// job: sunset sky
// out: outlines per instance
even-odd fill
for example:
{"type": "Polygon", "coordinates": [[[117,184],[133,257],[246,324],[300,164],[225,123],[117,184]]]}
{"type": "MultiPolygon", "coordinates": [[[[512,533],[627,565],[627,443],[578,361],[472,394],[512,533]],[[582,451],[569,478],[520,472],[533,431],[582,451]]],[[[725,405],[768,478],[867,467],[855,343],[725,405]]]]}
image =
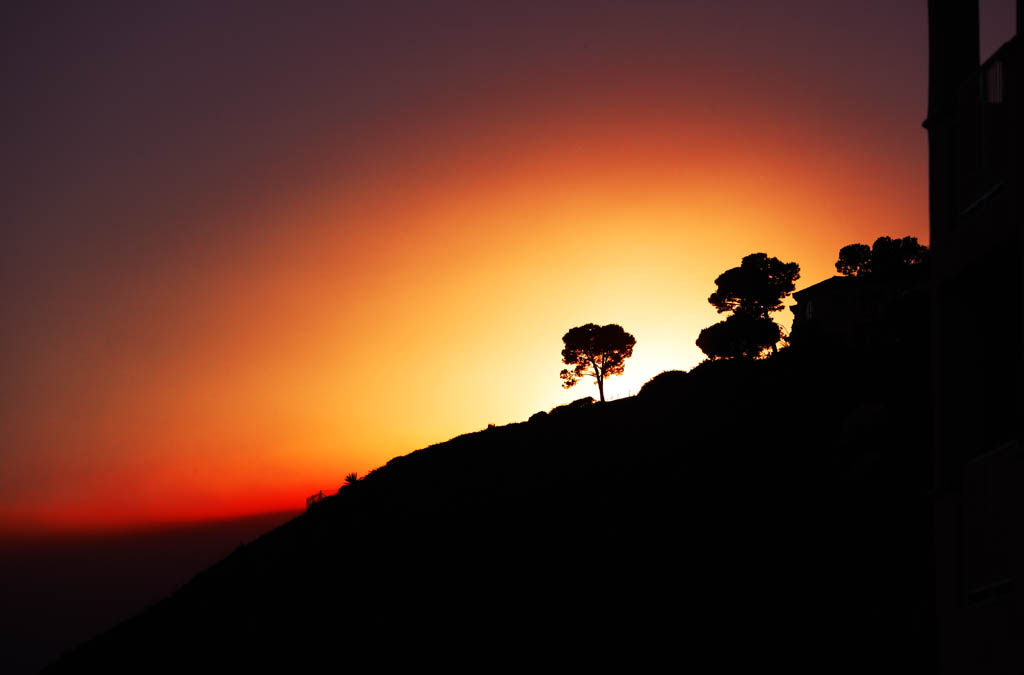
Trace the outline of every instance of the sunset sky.
{"type": "MultiPolygon", "coordinates": [[[[607,381],[609,398],[627,396],[664,369],[689,369],[704,358],[694,343],[700,329],[721,319],[707,301],[717,275],[757,250],[801,265],[798,289],[830,277],[839,247],[885,235],[927,237],[926,134],[927,29],[925,0],[669,1],[375,2],[208,2],[32,3],[2,11],[3,175],[0,318],[0,528],[92,528],[297,508],[313,491],[335,491],[348,471],[364,473],[393,457],[494,423],[502,425],[597,391],[589,380],[568,391],[559,386],[561,335],[576,324],[619,323],[638,340],[624,375],[607,381]]],[[[982,2],[982,57],[1013,35],[1013,0],[982,2]]]]}

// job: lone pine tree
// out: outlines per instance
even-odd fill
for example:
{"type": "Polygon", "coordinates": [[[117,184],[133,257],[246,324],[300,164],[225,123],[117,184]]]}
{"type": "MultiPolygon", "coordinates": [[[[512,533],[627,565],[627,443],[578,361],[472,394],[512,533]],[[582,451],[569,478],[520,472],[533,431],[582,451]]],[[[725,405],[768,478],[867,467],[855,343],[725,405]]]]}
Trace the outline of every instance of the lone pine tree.
{"type": "Polygon", "coordinates": [[[569,330],[563,337],[564,348],[562,352],[563,363],[574,368],[563,369],[560,374],[564,388],[571,388],[583,377],[588,375],[595,378],[599,390],[600,400],[604,403],[604,378],[610,375],[618,375],[624,373],[624,361],[631,356],[636,340],[620,326],[615,324],[600,326],[593,324],[587,324],[569,330]]]}

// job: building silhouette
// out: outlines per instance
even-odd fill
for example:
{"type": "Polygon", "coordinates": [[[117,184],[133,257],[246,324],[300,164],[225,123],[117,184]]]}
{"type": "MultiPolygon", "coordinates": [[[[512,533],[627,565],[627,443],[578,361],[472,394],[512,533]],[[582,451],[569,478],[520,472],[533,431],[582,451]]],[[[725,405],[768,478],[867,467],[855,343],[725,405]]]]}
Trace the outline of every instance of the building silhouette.
{"type": "Polygon", "coordinates": [[[1024,47],[1024,0],[1017,0],[1017,35],[980,64],[978,0],[929,0],[929,96],[926,122],[929,145],[931,277],[931,339],[934,460],[933,489],[936,643],[938,673],[1020,673],[1024,667],[1024,457],[1021,441],[1024,368],[1022,264],[1024,257],[1024,47]]]}
{"type": "Polygon", "coordinates": [[[858,277],[834,276],[794,293],[795,305],[791,307],[794,317],[789,342],[803,349],[832,350],[834,354],[846,351],[871,351],[892,350],[911,341],[925,339],[917,328],[926,324],[928,275],[928,265],[921,264],[910,267],[900,275],[858,277]]]}

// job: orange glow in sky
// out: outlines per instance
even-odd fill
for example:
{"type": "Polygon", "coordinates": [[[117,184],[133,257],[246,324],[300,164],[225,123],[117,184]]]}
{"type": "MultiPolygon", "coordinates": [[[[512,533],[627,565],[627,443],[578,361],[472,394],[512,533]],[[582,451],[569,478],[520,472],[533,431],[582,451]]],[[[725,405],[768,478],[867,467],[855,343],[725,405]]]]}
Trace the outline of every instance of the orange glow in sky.
{"type": "MultiPolygon", "coordinates": [[[[830,277],[839,247],[885,235],[927,237],[923,24],[913,25],[914,47],[887,47],[877,35],[879,55],[847,73],[833,71],[845,58],[809,63],[806,54],[759,51],[756,39],[733,43],[724,32],[716,51],[672,59],[671,31],[642,32],[661,23],[650,6],[605,61],[537,38],[562,69],[553,75],[532,62],[486,63],[464,79],[474,85],[451,92],[461,80],[442,68],[430,72],[430,54],[477,47],[427,39],[374,61],[378,73],[406,72],[425,52],[427,64],[388,111],[357,127],[315,117],[327,77],[293,85],[294,106],[261,118],[264,99],[230,101],[219,79],[191,92],[194,108],[159,98],[147,110],[159,120],[165,105],[184,122],[143,130],[108,152],[83,142],[69,169],[49,175],[67,203],[23,202],[21,211],[58,225],[86,213],[99,229],[55,230],[24,246],[36,256],[22,271],[24,292],[7,308],[19,327],[6,340],[8,368],[0,494],[0,522],[75,527],[229,515],[300,507],[308,493],[336,491],[348,471],[363,473],[400,454],[488,425],[515,422],[597,390],[589,380],[568,391],[559,386],[561,335],[576,325],[619,323],[638,340],[623,374],[606,382],[609,399],[628,396],[664,369],[689,369],[704,358],[693,342],[702,328],[721,319],[707,301],[716,276],[757,250],[801,265],[798,289],[830,277]],[[207,125],[230,104],[249,125],[234,146],[187,126],[190,114],[207,125]],[[133,152],[153,154],[143,169],[133,152]]],[[[378,90],[349,83],[345,106],[363,106],[378,90]]],[[[852,53],[870,32],[842,33],[838,48],[852,53]]],[[[809,53],[836,41],[836,34],[815,35],[809,53]]],[[[224,72],[232,82],[256,75],[224,72]]]]}

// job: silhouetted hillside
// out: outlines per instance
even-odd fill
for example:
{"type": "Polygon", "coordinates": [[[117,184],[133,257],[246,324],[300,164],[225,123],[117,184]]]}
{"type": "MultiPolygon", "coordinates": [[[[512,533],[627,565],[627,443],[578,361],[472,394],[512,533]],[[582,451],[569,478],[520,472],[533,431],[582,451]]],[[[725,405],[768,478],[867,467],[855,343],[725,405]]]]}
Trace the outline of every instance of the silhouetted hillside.
{"type": "Polygon", "coordinates": [[[267,658],[318,658],[339,664],[438,661],[487,668],[509,661],[668,657],[674,665],[712,662],[718,672],[782,665],[787,671],[862,672],[881,661],[899,672],[921,663],[926,651],[930,589],[927,549],[927,353],[923,323],[898,327],[905,339],[887,342],[885,352],[848,353],[792,347],[767,360],[707,362],[686,374],[664,374],[635,397],[605,404],[579,403],[524,422],[473,433],[397,458],[204,572],[170,598],[67,655],[52,672],[98,667],[105,671],[217,663],[252,664],[267,658]]]}

